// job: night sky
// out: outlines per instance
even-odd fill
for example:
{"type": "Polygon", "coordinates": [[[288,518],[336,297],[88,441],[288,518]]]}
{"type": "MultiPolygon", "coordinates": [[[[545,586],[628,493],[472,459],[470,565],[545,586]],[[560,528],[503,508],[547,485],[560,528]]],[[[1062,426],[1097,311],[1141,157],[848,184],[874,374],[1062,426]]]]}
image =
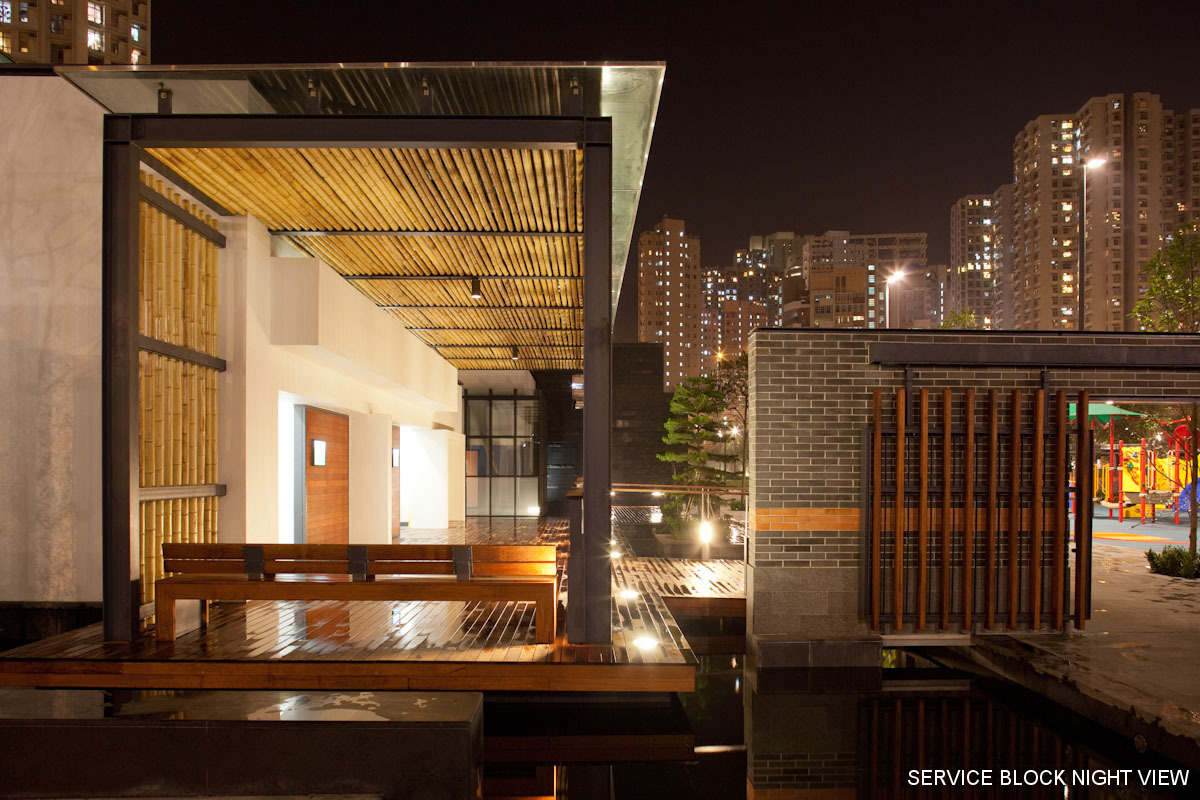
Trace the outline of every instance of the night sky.
{"type": "Polygon", "coordinates": [[[1119,91],[1157,91],[1168,109],[1200,107],[1200,41],[1195,4],[1005,3],[869,6],[858,4],[721,4],[722,11],[700,13],[708,5],[645,3],[630,8],[603,2],[489,3],[477,10],[457,2],[249,2],[245,0],[173,0],[153,5],[153,60],[160,64],[524,60],[585,61],[662,60],[668,66],[635,235],[664,214],[682,217],[702,240],[703,266],[728,265],[750,236],[780,230],[927,231],[931,263],[947,260],[950,206],[962,194],[991,191],[1011,178],[1011,146],[1016,131],[1038,114],[1073,112],[1090,96],[1119,91]]]}

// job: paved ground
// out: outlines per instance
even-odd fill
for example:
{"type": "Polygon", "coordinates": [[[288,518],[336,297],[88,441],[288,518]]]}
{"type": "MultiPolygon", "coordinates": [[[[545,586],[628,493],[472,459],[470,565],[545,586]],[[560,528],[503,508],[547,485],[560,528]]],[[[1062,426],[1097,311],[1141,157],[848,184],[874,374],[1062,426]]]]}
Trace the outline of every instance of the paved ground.
{"type": "Polygon", "coordinates": [[[1155,521],[1143,523],[1136,517],[1118,521],[1116,509],[1111,520],[1108,516],[1109,510],[1097,506],[1093,522],[1093,537],[1096,542],[1143,551],[1150,549],[1160,550],[1168,544],[1181,544],[1186,546],[1189,536],[1189,517],[1185,514],[1180,514],[1180,524],[1175,526],[1173,513],[1160,512],[1155,521]]]}
{"type": "MultiPolygon", "coordinates": [[[[1150,573],[1141,550],[1097,541],[1094,545],[1093,590],[1093,615],[1084,632],[1057,635],[1016,633],[998,637],[979,636],[975,641],[995,652],[1017,654],[1026,661],[1027,675],[1036,673],[1088,701],[1098,701],[1130,719],[1135,718],[1174,735],[1200,742],[1200,580],[1172,578],[1150,573]]],[[[1135,732],[1139,727],[1135,719],[1127,729],[1135,732]]]]}

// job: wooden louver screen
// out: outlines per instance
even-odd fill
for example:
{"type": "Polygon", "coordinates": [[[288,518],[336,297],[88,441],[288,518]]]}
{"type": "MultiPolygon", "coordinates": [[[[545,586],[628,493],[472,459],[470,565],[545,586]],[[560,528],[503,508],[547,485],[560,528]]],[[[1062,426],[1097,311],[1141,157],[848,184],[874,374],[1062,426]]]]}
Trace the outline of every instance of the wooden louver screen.
{"type": "MultiPolygon", "coordinates": [[[[893,632],[1006,627],[1063,630],[1069,616],[1080,629],[1087,616],[1086,574],[1091,571],[1088,535],[1076,552],[1076,588],[1072,594],[1068,580],[1070,543],[1068,467],[1073,457],[1090,460],[1090,432],[1070,431],[1065,391],[1053,394],[1048,414],[1046,392],[1014,389],[1003,407],[999,390],[989,390],[982,404],[970,388],[956,394],[947,388],[932,398],[928,389],[920,389],[908,424],[905,389],[896,390],[891,420],[885,420],[882,390],[876,388],[870,436],[868,555],[868,613],[873,630],[893,632]]],[[[1085,500],[1076,518],[1076,530],[1088,530],[1081,515],[1090,512],[1090,500],[1085,500]]],[[[1087,409],[1087,392],[1082,392],[1079,407],[1087,409]]]]}

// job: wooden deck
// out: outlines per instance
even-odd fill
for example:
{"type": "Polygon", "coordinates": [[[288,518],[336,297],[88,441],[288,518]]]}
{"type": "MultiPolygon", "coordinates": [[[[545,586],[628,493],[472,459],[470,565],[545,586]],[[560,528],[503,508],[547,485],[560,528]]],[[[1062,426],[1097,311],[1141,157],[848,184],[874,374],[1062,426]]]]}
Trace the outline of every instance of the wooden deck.
{"type": "Polygon", "coordinates": [[[668,613],[680,616],[744,617],[746,613],[744,563],[739,561],[648,558],[622,558],[614,561],[615,596],[620,604],[620,589],[631,589],[648,598],[658,598],[668,613]]]}
{"type": "MultiPolygon", "coordinates": [[[[0,654],[0,685],[56,687],[214,689],[459,690],[557,692],[673,692],[693,689],[697,659],[671,613],[734,616],[746,613],[741,562],[735,562],[624,558],[614,559],[613,645],[579,646],[565,643],[563,613],[555,644],[535,644],[532,602],[264,601],[214,604],[208,629],[187,632],[171,643],[157,643],[150,628],[134,643],[103,642],[101,625],[94,625],[0,654]]],[[[456,543],[556,543],[565,554],[566,524],[553,521],[498,520],[467,523],[449,531],[405,530],[395,542],[438,541],[456,543]]]]}

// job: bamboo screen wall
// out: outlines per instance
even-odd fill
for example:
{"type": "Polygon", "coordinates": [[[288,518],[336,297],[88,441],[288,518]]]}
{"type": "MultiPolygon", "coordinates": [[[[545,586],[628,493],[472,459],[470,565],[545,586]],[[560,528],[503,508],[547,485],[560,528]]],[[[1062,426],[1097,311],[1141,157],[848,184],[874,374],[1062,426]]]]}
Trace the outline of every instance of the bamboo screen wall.
{"type": "MultiPolygon", "coordinates": [[[[218,371],[207,367],[144,350],[139,354],[140,402],[140,484],[143,489],[178,487],[182,489],[217,484],[217,427],[218,371]]],[[[217,356],[217,246],[143,199],[139,204],[140,250],[139,289],[139,332],[144,336],[212,356],[217,356]]],[[[162,542],[215,542],[217,538],[217,496],[142,500],[141,505],[141,582],[143,603],[153,602],[154,581],[162,577],[161,552],[162,542]]],[[[143,170],[142,183],[216,229],[216,221],[204,209],[164,185],[163,181],[143,170]]]]}
{"type": "MultiPolygon", "coordinates": [[[[1070,467],[1080,436],[1068,419],[1067,392],[988,390],[977,398],[974,390],[930,392],[925,388],[906,399],[906,389],[897,389],[893,402],[885,404],[883,391],[875,388],[868,480],[870,511],[868,534],[868,612],[873,629],[893,632],[1006,627],[1063,630],[1069,618],[1082,630],[1087,614],[1086,571],[1091,560],[1085,546],[1075,551],[1075,592],[1071,592],[1070,467]]],[[[1080,392],[1080,401],[1087,409],[1087,392],[1080,392]]]]}
{"type": "Polygon", "coordinates": [[[286,233],[298,249],[329,264],[378,306],[385,308],[458,369],[579,369],[582,363],[583,155],[581,150],[418,148],[154,148],[151,153],[235,214],[251,213],[275,233],[286,233]],[[472,297],[472,277],[482,280],[482,297],[472,297]]]}

